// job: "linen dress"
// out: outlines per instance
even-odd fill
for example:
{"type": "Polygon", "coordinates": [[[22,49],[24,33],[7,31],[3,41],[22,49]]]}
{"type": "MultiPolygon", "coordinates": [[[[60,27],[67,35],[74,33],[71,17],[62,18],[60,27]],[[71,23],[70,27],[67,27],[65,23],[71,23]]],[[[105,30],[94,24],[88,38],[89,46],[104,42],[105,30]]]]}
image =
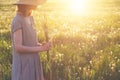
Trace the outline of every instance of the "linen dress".
{"type": "MultiPolygon", "coordinates": [[[[44,80],[43,75],[42,66],[40,60],[39,54],[37,53],[20,53],[16,52],[15,48],[14,47],[14,42],[12,42],[13,46],[13,56],[12,71],[12,80],[44,80]]],[[[21,29],[22,31],[22,43],[25,47],[26,46],[32,47],[37,46],[37,41],[36,30],[34,28],[34,21],[32,16],[25,17],[21,16],[23,15],[17,14],[14,18],[12,22],[11,30],[12,40],[13,41],[14,41],[13,38],[13,34],[16,30],[21,29]]]]}

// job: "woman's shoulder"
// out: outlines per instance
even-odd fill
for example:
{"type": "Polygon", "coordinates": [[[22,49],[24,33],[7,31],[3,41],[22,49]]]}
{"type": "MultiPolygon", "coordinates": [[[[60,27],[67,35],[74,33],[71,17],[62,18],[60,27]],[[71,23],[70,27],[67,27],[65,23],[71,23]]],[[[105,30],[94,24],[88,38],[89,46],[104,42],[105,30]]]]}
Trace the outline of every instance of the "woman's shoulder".
{"type": "Polygon", "coordinates": [[[21,16],[18,14],[17,13],[13,19],[13,21],[18,21],[22,20],[22,16],[21,16]]]}
{"type": "Polygon", "coordinates": [[[12,24],[21,23],[22,23],[23,19],[22,16],[21,16],[17,14],[16,14],[12,21],[12,24]]]}
{"type": "Polygon", "coordinates": [[[14,32],[19,29],[22,28],[22,27],[21,23],[22,25],[22,20],[20,16],[18,15],[16,15],[13,19],[11,27],[11,31],[14,32]]]}

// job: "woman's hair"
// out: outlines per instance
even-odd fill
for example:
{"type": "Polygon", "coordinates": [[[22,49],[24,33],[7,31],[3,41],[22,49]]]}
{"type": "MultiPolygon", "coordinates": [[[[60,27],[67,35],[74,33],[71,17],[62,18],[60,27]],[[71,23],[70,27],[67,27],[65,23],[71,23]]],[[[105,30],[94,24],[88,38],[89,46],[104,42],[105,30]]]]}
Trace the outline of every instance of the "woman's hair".
{"type": "MultiPolygon", "coordinates": [[[[27,15],[26,13],[29,9],[33,9],[32,10],[36,8],[36,6],[26,5],[22,4],[18,4],[17,7],[17,12],[21,12],[22,14],[26,16],[27,15]]],[[[31,14],[30,12],[29,15],[31,14]]]]}

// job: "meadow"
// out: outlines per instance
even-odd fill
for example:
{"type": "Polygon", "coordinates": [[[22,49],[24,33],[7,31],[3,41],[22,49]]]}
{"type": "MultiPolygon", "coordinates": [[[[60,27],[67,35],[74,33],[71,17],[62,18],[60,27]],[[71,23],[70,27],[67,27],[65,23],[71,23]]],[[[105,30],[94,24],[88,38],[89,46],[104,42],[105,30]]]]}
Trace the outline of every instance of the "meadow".
{"type": "MultiPolygon", "coordinates": [[[[40,53],[40,57],[43,64],[44,69],[47,74],[47,70],[50,69],[52,74],[52,80],[120,80],[120,1],[118,0],[112,0],[100,2],[94,2],[97,4],[91,8],[88,12],[79,14],[73,12],[69,10],[66,6],[67,4],[60,2],[59,3],[55,0],[56,1],[50,1],[42,6],[38,7],[33,13],[33,14],[35,21],[38,38],[41,43],[45,41],[45,37],[43,28],[45,22],[48,28],[48,33],[49,37],[52,41],[53,45],[50,51],[49,50],[50,56],[50,60],[48,63],[47,59],[46,52],[40,53]]],[[[0,0],[0,80],[11,80],[12,55],[11,34],[10,29],[11,25],[11,22],[16,12],[15,13],[16,7],[10,3],[15,3],[15,0],[0,0]]]]}

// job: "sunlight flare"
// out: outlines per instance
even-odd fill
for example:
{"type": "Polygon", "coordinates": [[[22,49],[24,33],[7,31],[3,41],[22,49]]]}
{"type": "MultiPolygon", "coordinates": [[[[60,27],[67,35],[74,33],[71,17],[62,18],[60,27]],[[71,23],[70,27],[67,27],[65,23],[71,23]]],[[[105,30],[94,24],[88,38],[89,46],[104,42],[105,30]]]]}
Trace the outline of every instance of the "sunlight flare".
{"type": "Polygon", "coordinates": [[[70,0],[69,3],[70,4],[69,7],[72,12],[77,14],[86,13],[87,10],[89,6],[88,1],[89,0],[70,0]]]}

